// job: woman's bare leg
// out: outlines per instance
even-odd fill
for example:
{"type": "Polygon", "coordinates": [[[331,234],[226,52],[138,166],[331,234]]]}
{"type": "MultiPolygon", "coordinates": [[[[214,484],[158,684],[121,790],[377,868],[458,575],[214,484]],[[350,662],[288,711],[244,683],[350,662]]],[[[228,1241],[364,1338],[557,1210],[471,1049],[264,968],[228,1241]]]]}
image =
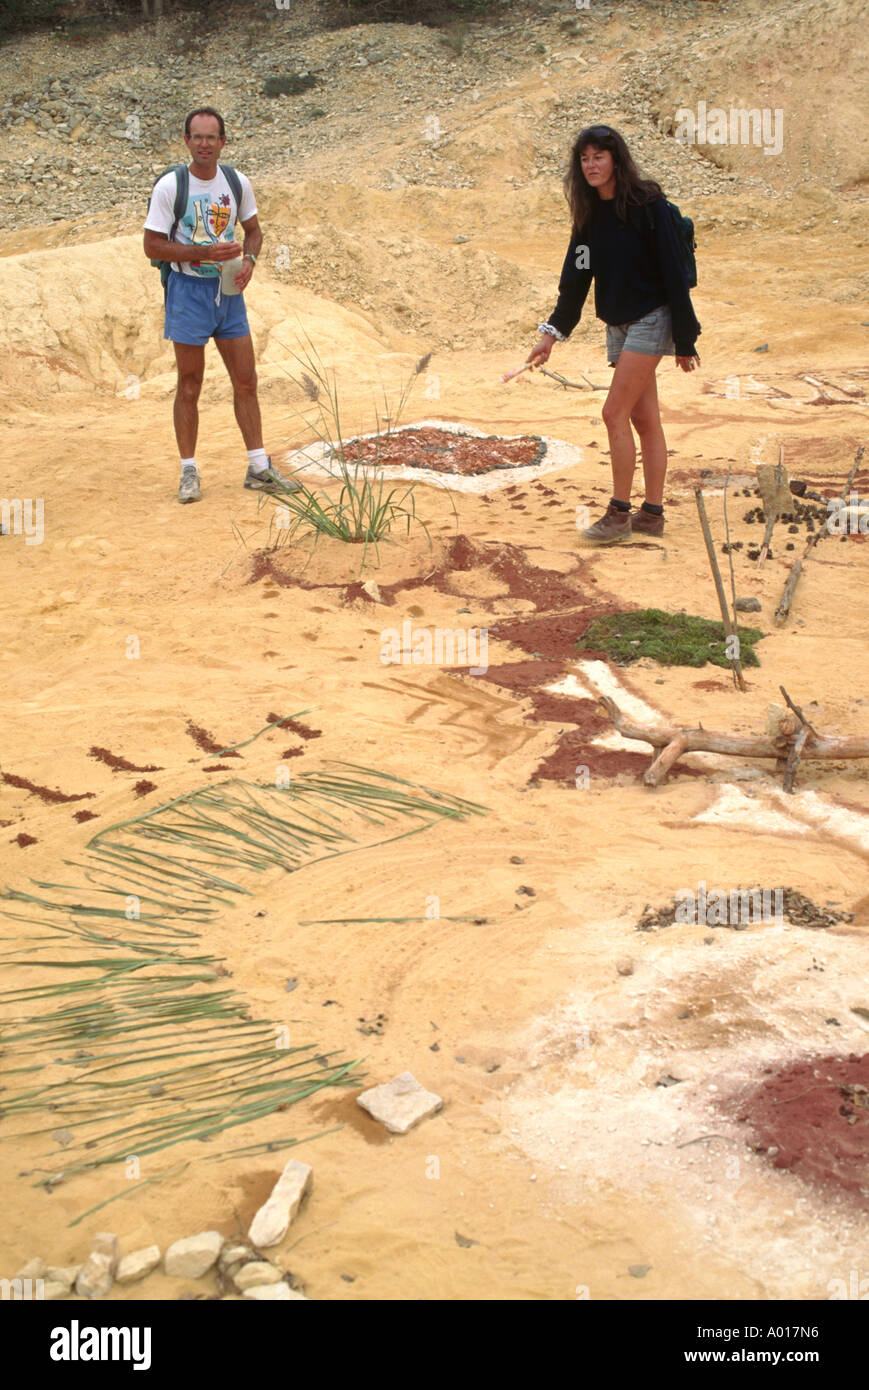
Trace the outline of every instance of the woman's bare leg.
{"type": "Polygon", "coordinates": [[[636,450],[630,419],[651,382],[654,388],[654,375],[661,356],[622,351],[617,364],[602,414],[609,438],[613,483],[613,498],[623,502],[629,502],[636,463],[636,450]]]}
{"type": "Polygon", "coordinates": [[[663,501],[663,492],[667,466],[667,447],[660,416],[656,379],[654,374],[631,412],[630,420],[640,439],[645,486],[645,500],[651,504],[661,505],[663,501]]]}

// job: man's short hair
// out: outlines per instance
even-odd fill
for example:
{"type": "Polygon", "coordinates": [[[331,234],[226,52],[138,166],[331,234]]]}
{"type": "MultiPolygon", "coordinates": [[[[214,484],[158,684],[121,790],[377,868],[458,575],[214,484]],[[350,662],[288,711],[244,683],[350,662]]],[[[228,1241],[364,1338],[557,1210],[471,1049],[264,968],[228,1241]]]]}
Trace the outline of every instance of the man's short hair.
{"type": "Polygon", "coordinates": [[[214,117],[218,122],[219,128],[219,132],[221,139],[225,139],[225,127],[224,120],[218,111],[211,107],[205,106],[196,109],[188,114],[185,121],[185,137],[189,138],[191,123],[196,116],[203,115],[214,117]]]}

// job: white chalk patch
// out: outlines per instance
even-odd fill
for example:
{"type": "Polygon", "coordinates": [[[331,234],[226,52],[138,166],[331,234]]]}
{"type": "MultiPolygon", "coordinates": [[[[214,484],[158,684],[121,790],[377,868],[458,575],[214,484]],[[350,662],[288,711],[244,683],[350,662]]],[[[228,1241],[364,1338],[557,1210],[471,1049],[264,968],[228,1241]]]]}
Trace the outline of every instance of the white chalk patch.
{"type": "Polygon", "coordinates": [[[628,718],[658,725],[664,721],[660,712],[640,698],[627,691],[607,664],[598,660],[583,660],[578,662],[578,668],[584,678],[596,695],[606,695],[617,703],[620,709],[628,718]]]}
{"type": "MultiPolygon", "coordinates": [[[[437,472],[424,468],[400,465],[378,468],[373,464],[360,464],[360,468],[370,468],[389,480],[419,482],[453,491],[482,495],[519,483],[530,482],[547,474],[571,468],[583,460],[582,449],[567,442],[541,435],[546,451],[543,459],[536,465],[500,467],[481,475],[463,475],[437,472]]],[[[327,443],[317,441],[303,448],[285,453],[280,460],[292,472],[299,472],[301,481],[323,481],[340,476],[340,466],[327,443]]],[[[479,438],[491,437],[491,433],[473,427],[440,420],[424,420],[396,428],[393,435],[409,430],[432,428],[458,435],[479,438]]],[[[345,446],[360,441],[377,437],[378,431],[344,440],[345,446]]],[[[517,439],[525,436],[496,436],[505,440],[517,439]]]]}
{"type": "Polygon", "coordinates": [[[772,794],[777,802],[785,804],[809,827],[824,830],[839,841],[862,851],[869,850],[869,815],[837,805],[834,801],[813,791],[806,791],[789,794],[776,790],[772,794]]]}
{"type": "Polygon", "coordinates": [[[775,834],[804,835],[808,834],[808,827],[788,814],[780,813],[758,797],[749,797],[736,786],[729,783],[721,787],[714,802],[703,811],[691,817],[692,823],[708,824],[736,829],[746,827],[775,834]]]}
{"type": "Polygon", "coordinates": [[[579,680],[575,674],[571,673],[544,688],[547,693],[564,695],[582,699],[597,699],[596,694],[579,680]]]}

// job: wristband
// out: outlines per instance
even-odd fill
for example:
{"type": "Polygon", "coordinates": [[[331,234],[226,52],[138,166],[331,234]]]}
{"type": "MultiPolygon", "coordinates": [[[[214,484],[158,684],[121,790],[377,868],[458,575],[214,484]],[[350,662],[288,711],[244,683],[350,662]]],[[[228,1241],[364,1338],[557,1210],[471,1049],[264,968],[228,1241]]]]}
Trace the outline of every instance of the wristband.
{"type": "Polygon", "coordinates": [[[253,253],[244,253],[243,258],[249,258],[255,266],[257,258],[253,253]]]}

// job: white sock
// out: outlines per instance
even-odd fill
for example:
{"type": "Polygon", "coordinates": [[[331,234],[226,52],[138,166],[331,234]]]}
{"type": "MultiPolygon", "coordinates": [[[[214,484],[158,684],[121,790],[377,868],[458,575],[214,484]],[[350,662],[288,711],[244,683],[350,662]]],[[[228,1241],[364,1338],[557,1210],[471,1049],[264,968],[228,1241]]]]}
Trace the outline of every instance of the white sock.
{"type": "Polygon", "coordinates": [[[247,451],[250,470],[256,473],[260,473],[266,470],[268,466],[268,457],[263,447],[261,448],[247,451]]]}
{"type": "Polygon", "coordinates": [[[190,457],[188,458],[181,458],[181,465],[182,469],[191,468],[198,472],[195,457],[190,457]]]}

